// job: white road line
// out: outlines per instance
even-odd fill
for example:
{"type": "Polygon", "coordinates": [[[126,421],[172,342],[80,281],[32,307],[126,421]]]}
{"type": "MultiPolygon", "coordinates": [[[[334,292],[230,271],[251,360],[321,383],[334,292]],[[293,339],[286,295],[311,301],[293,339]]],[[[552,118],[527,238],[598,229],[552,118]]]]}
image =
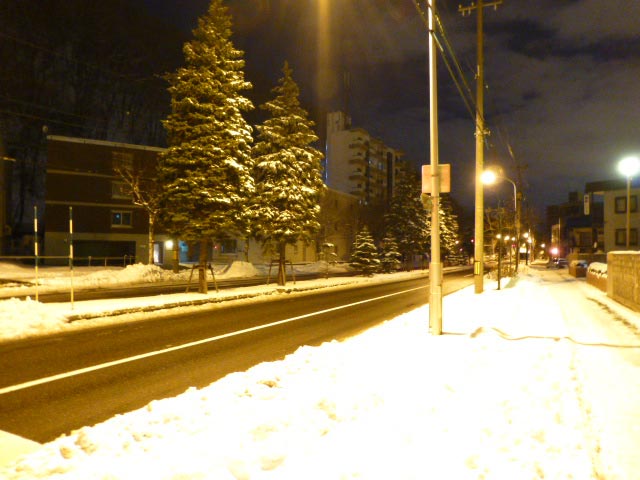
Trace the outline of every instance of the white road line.
{"type": "Polygon", "coordinates": [[[387,298],[417,290],[427,288],[427,285],[414,288],[348,304],[273,322],[208,338],[138,355],[83,368],[46,377],[11,386],[0,388],[0,395],[6,394],[51,382],[131,362],[175,351],[213,342],[227,338],[284,324],[327,313],[387,298]]]}

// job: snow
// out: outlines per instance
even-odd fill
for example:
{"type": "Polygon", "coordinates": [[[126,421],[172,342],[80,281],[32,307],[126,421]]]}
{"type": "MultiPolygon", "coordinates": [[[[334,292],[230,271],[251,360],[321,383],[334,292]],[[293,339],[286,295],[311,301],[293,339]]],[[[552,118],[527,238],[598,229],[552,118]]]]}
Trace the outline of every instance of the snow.
{"type": "MultiPolygon", "coordinates": [[[[573,304],[595,301],[608,306],[610,310],[599,309],[597,314],[623,317],[632,324],[640,324],[637,314],[610,301],[605,294],[581,281],[562,271],[523,267],[519,277],[498,291],[495,282],[487,279],[483,295],[473,294],[473,285],[443,298],[443,336],[428,334],[428,306],[420,307],[343,342],[332,341],[317,347],[304,346],[281,361],[260,364],[244,372],[233,373],[203,389],[190,389],[177,397],[152,402],[145,407],[69,433],[0,468],[0,478],[111,479],[345,479],[352,478],[379,479],[553,479],[628,478],[608,453],[612,441],[593,416],[603,412],[597,399],[584,399],[585,389],[597,379],[580,370],[584,357],[575,342],[576,333],[552,284],[562,287],[562,302],[573,304]]],[[[33,332],[55,331],[85,322],[65,323],[63,306],[41,306],[36,301],[0,301],[1,314],[16,321],[32,314],[37,320],[25,322],[33,332]],[[47,312],[57,320],[48,323],[47,312]]],[[[372,278],[324,279],[297,283],[295,288],[342,288],[329,282],[383,281],[390,276],[378,275],[372,278]]],[[[629,396],[624,382],[616,382],[605,393],[587,388],[591,395],[610,396],[608,408],[615,408],[613,399],[629,396]]],[[[3,322],[0,335],[15,335],[8,322],[3,322]]],[[[616,446],[634,452],[636,444],[622,445],[616,446]]],[[[639,379],[637,366],[626,373],[639,379]]],[[[598,358],[604,370],[610,358],[598,358]]],[[[268,290],[250,287],[257,296],[268,290]]]]}

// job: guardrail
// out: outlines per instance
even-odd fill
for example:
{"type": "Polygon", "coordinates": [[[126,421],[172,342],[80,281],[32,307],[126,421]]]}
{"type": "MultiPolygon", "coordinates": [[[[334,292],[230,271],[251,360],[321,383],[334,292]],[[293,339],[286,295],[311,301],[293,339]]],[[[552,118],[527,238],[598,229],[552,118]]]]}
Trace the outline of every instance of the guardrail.
{"type": "Polygon", "coordinates": [[[19,261],[28,264],[33,264],[34,268],[34,275],[35,297],[37,302],[39,298],[39,266],[44,264],[46,260],[60,261],[55,264],[62,266],[68,265],[70,274],[70,296],[71,308],[74,309],[74,287],[73,283],[74,273],[74,267],[87,265],[90,266],[98,260],[104,263],[104,267],[109,266],[109,260],[116,260],[118,265],[125,267],[131,263],[135,263],[135,256],[128,255],[113,257],[101,257],[49,256],[31,255],[33,256],[0,256],[0,261],[7,260],[19,261]]]}
{"type": "Polygon", "coordinates": [[[86,266],[125,266],[136,263],[136,255],[112,256],[94,256],[78,257],[74,256],[72,259],[68,256],[51,256],[17,255],[15,256],[0,256],[0,261],[5,260],[19,261],[26,264],[35,265],[37,258],[39,265],[61,265],[86,266]],[[43,260],[54,260],[53,264],[43,260]]]}

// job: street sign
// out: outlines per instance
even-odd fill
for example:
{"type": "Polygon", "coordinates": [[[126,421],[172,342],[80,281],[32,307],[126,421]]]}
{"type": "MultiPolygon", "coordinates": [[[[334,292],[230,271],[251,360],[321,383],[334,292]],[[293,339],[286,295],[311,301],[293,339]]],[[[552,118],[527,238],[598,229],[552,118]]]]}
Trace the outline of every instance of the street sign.
{"type": "Polygon", "coordinates": [[[590,194],[585,194],[583,198],[584,198],[584,215],[589,215],[590,213],[590,194]]]}
{"type": "MultiPolygon", "coordinates": [[[[438,173],[440,180],[440,193],[449,193],[451,190],[450,184],[451,174],[451,164],[438,164],[438,173]]],[[[422,193],[431,194],[432,179],[431,170],[431,165],[422,165],[422,193]]]]}

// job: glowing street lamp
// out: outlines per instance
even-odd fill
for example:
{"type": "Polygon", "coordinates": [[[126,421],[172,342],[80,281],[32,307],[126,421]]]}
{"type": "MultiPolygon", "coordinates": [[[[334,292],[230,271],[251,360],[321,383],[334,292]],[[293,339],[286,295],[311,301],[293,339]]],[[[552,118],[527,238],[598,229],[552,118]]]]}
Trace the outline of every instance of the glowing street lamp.
{"type": "Polygon", "coordinates": [[[640,159],[635,156],[624,157],[619,163],[618,166],[618,171],[627,177],[627,187],[626,210],[626,249],[629,250],[630,244],[630,213],[631,209],[630,202],[630,192],[631,178],[637,174],[640,170],[640,159]]]}
{"type": "MultiPolygon", "coordinates": [[[[490,185],[496,183],[497,180],[504,180],[512,184],[514,193],[514,205],[516,234],[514,238],[518,239],[520,231],[520,211],[518,201],[517,188],[514,181],[502,174],[502,172],[497,172],[493,169],[487,169],[482,173],[481,178],[483,184],[490,185]]],[[[516,258],[516,266],[515,271],[518,272],[519,256],[519,252],[516,258]]]]}

